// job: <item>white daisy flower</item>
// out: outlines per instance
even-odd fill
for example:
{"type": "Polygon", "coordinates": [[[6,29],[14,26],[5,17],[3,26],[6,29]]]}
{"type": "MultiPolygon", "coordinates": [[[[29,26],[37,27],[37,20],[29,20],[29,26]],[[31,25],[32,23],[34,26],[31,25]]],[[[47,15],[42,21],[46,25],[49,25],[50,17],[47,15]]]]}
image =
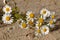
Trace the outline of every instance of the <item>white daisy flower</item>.
{"type": "Polygon", "coordinates": [[[48,25],[47,23],[47,25],[51,27],[49,28],[54,28],[55,27],[54,24],[55,20],[50,20],[48,25]]]}
{"type": "Polygon", "coordinates": [[[34,19],[27,19],[27,24],[31,26],[34,24],[34,19]]]}
{"type": "Polygon", "coordinates": [[[34,24],[34,16],[35,16],[33,12],[32,11],[28,11],[26,14],[27,19],[25,20],[27,20],[27,24],[31,26],[34,24]]]}
{"type": "Polygon", "coordinates": [[[41,30],[40,29],[36,29],[35,34],[35,36],[41,36],[42,34],[41,35],[41,30]]]}
{"type": "Polygon", "coordinates": [[[49,27],[45,25],[41,27],[41,31],[43,35],[47,35],[49,32],[49,27]]]}
{"type": "Polygon", "coordinates": [[[29,28],[27,24],[28,23],[26,23],[22,20],[21,24],[18,26],[24,29],[28,29],[29,28]]]}
{"type": "Polygon", "coordinates": [[[43,23],[44,21],[44,19],[43,18],[39,18],[38,21],[39,23],[43,23]]]}
{"type": "Polygon", "coordinates": [[[4,14],[2,17],[2,21],[6,24],[11,24],[13,21],[12,17],[11,19],[11,14],[4,14]]]}
{"type": "Polygon", "coordinates": [[[12,11],[11,7],[9,5],[5,5],[5,7],[3,7],[3,11],[6,13],[11,13],[12,11]]]}
{"type": "Polygon", "coordinates": [[[29,18],[34,18],[35,15],[34,14],[32,11],[29,11],[26,13],[28,19],[29,18]]]}
{"type": "Polygon", "coordinates": [[[52,12],[51,14],[51,18],[54,19],[55,19],[55,12],[52,12]]]}
{"type": "Polygon", "coordinates": [[[51,20],[52,18],[54,22],[56,22],[55,13],[55,12],[53,12],[50,17],[51,17],[51,20]]]}
{"type": "Polygon", "coordinates": [[[36,28],[40,28],[42,25],[44,21],[44,18],[43,20],[42,16],[36,20],[39,20],[37,21],[36,22],[36,28]]]}
{"type": "Polygon", "coordinates": [[[49,11],[46,9],[42,9],[40,13],[43,17],[43,19],[47,19],[45,18],[50,16],[50,11],[49,11]]]}
{"type": "Polygon", "coordinates": [[[37,20],[36,24],[36,28],[40,28],[42,25],[42,23],[39,23],[37,20]]]}

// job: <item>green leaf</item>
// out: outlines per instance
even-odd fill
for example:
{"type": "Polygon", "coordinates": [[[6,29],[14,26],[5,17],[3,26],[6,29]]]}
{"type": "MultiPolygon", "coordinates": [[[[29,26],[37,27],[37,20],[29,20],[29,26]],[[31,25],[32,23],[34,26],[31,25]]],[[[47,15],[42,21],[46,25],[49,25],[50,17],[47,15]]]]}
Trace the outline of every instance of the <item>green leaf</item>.
{"type": "Polygon", "coordinates": [[[17,9],[13,8],[12,7],[12,11],[15,11],[17,9]]]}
{"type": "Polygon", "coordinates": [[[17,19],[21,18],[20,17],[20,14],[17,13],[13,16],[17,19]]]}

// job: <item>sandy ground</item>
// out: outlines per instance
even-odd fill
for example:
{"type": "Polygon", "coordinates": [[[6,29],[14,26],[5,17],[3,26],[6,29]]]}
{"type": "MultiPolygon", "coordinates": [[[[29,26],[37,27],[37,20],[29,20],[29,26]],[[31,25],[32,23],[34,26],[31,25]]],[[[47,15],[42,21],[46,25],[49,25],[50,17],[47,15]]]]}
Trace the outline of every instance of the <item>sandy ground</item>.
{"type": "MultiPolygon", "coordinates": [[[[60,40],[60,29],[54,30],[56,31],[51,32],[47,35],[43,37],[35,38],[33,34],[34,30],[30,29],[24,30],[26,29],[22,29],[18,26],[19,24],[17,22],[11,25],[6,25],[8,26],[4,25],[6,26],[0,28],[0,40],[60,40]],[[29,34],[28,36],[26,35],[29,34]]],[[[33,11],[36,15],[38,15],[40,10],[43,8],[46,8],[51,11],[55,11],[57,13],[55,14],[59,16],[56,17],[59,17],[60,13],[60,0],[15,0],[16,4],[17,2],[17,7],[19,8],[20,12],[25,12],[29,10],[33,11]]],[[[14,2],[12,0],[8,3],[11,3],[8,5],[12,5],[10,6],[14,7],[14,2]]],[[[4,0],[0,0],[0,7],[4,6],[2,1],[4,0]]],[[[57,25],[56,27],[58,27],[57,25]]]]}

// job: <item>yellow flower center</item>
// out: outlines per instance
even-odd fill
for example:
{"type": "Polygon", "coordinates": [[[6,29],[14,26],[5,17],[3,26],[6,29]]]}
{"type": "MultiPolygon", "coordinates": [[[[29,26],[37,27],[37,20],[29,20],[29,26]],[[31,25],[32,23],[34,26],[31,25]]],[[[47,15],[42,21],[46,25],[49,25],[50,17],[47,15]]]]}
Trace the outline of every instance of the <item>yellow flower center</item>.
{"type": "Polygon", "coordinates": [[[43,18],[39,18],[38,22],[39,21],[41,23],[45,22],[44,21],[43,18]]]}
{"type": "Polygon", "coordinates": [[[39,29],[38,28],[37,33],[41,33],[41,30],[39,29]]]}
{"type": "Polygon", "coordinates": [[[50,16],[52,17],[53,20],[55,17],[55,15],[50,16]]]}
{"type": "Polygon", "coordinates": [[[29,24],[32,25],[33,25],[33,23],[30,19],[29,24]]]}
{"type": "Polygon", "coordinates": [[[46,14],[46,11],[44,9],[43,14],[46,14]]]}
{"type": "Polygon", "coordinates": [[[23,28],[26,28],[27,26],[27,24],[23,22],[22,25],[23,28]]]}
{"type": "Polygon", "coordinates": [[[6,8],[6,11],[10,11],[10,9],[8,8],[6,8]]]}
{"type": "Polygon", "coordinates": [[[7,16],[6,19],[8,22],[10,20],[10,16],[7,16]]]}
{"type": "Polygon", "coordinates": [[[53,21],[51,19],[49,23],[52,24],[53,24],[53,21]]]}
{"type": "Polygon", "coordinates": [[[34,14],[32,12],[30,15],[30,18],[34,18],[34,14]]]}
{"type": "Polygon", "coordinates": [[[42,24],[43,23],[39,24],[41,23],[38,23],[38,27],[40,28],[42,24]]]}
{"type": "Polygon", "coordinates": [[[43,31],[46,32],[47,30],[48,29],[44,28],[43,31]]]}

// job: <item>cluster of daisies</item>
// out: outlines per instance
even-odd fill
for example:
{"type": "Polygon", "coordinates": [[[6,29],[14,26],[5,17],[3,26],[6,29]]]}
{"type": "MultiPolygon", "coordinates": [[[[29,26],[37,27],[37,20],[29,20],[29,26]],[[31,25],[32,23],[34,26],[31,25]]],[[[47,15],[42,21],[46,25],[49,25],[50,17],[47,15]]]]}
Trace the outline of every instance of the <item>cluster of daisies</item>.
{"type": "MultiPolygon", "coordinates": [[[[30,11],[27,11],[26,15],[26,19],[25,17],[26,20],[24,20],[20,18],[20,20],[19,27],[23,29],[26,29],[34,27],[35,31],[34,34],[37,36],[45,35],[49,33],[50,29],[55,27],[56,20],[55,16],[55,12],[51,12],[45,8],[43,8],[40,12],[39,16],[37,17],[35,17],[34,12],[30,11]]],[[[9,5],[5,5],[3,8],[3,12],[5,12],[5,14],[3,14],[2,19],[3,23],[8,24],[12,24],[13,22],[13,17],[12,16],[14,15],[11,15],[12,9],[9,5]]],[[[23,17],[23,16],[22,15],[22,17],[23,17]]]]}
{"type": "Polygon", "coordinates": [[[41,10],[40,13],[39,17],[36,18],[34,14],[35,13],[31,11],[27,11],[26,16],[26,23],[24,20],[20,19],[20,25],[19,26],[24,29],[29,29],[27,28],[35,27],[35,33],[33,33],[37,36],[45,35],[48,34],[51,28],[53,29],[55,26],[56,20],[55,16],[55,12],[51,12],[48,10],[44,8],[44,9],[41,10]]]}
{"type": "Polygon", "coordinates": [[[20,25],[19,26],[24,29],[27,29],[31,27],[35,27],[35,33],[33,33],[37,36],[45,35],[49,33],[50,29],[50,28],[54,28],[55,26],[56,20],[55,16],[55,12],[51,12],[48,10],[44,8],[44,9],[41,10],[39,16],[40,14],[40,16],[36,18],[34,14],[35,13],[31,11],[27,11],[26,16],[26,21],[28,22],[23,21],[25,20],[20,19],[21,21],[20,25]]]}
{"type": "Polygon", "coordinates": [[[3,23],[8,24],[14,23],[13,22],[13,18],[11,14],[12,10],[10,6],[9,5],[5,5],[3,8],[4,15],[3,13],[2,19],[3,23]]]}

